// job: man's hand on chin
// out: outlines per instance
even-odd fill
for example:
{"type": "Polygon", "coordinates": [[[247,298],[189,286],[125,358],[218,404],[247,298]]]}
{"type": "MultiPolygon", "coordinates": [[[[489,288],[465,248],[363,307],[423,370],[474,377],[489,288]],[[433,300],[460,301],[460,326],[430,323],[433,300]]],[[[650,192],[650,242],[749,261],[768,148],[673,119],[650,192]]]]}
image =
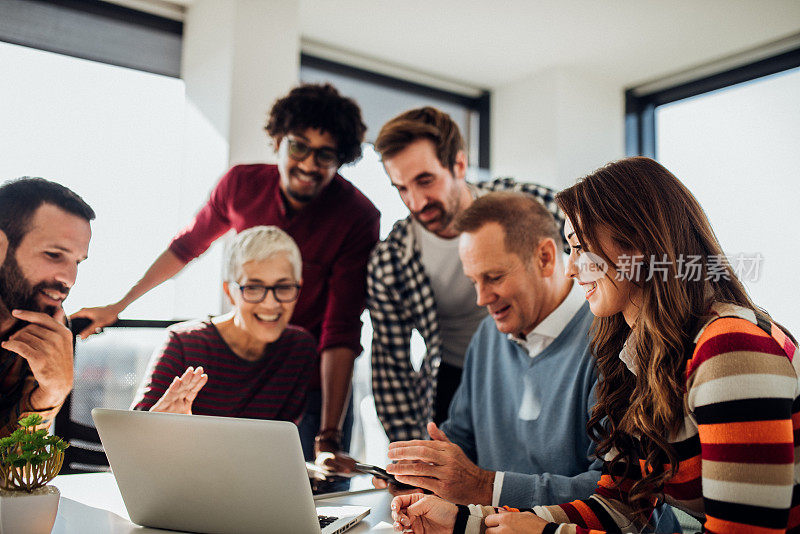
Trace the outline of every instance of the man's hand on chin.
{"type": "Polygon", "coordinates": [[[45,313],[23,310],[12,310],[13,318],[29,323],[15,333],[6,341],[2,343],[2,348],[17,354],[26,360],[38,385],[31,395],[30,401],[33,408],[39,411],[60,406],[73,387],[73,340],[71,332],[65,325],[65,313],[59,307],[53,317],[45,313]]]}

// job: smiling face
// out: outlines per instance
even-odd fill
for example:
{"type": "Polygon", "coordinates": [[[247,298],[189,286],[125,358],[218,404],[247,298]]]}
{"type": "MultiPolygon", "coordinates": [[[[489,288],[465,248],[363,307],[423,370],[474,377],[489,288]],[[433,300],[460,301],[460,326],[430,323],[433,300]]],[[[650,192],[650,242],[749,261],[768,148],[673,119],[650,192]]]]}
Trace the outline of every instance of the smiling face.
{"type": "Polygon", "coordinates": [[[412,216],[429,231],[445,238],[451,238],[457,235],[452,226],[454,219],[470,202],[471,196],[465,182],[466,158],[463,152],[459,152],[452,172],[441,164],[436,155],[433,142],[427,139],[418,139],[396,154],[384,159],[384,166],[393,186],[398,190],[402,200],[410,211],[412,216]]]}
{"type": "MultiPolygon", "coordinates": [[[[629,327],[634,324],[639,312],[641,299],[641,289],[632,282],[628,273],[620,273],[611,265],[606,265],[600,256],[590,251],[578,239],[571,223],[568,219],[565,225],[565,236],[571,249],[566,268],[566,274],[577,281],[584,290],[592,313],[599,317],[608,317],[622,312],[629,327]]],[[[614,244],[607,231],[598,232],[600,246],[609,258],[618,266],[625,263],[621,258],[635,256],[635,252],[626,251],[614,244]]]]}
{"type": "Polygon", "coordinates": [[[312,201],[331,181],[336,174],[337,168],[336,164],[326,167],[322,167],[317,164],[313,149],[302,160],[298,160],[290,155],[289,140],[301,143],[312,149],[324,148],[337,152],[337,145],[332,135],[314,128],[309,128],[302,132],[294,132],[273,140],[278,148],[278,167],[280,175],[280,185],[281,189],[294,209],[300,209],[312,201]]]}
{"type": "Polygon", "coordinates": [[[530,261],[525,262],[516,254],[506,249],[503,228],[497,223],[491,222],[484,225],[476,231],[463,233],[459,239],[459,254],[462,261],[464,273],[474,285],[477,293],[477,304],[486,308],[494,320],[499,331],[524,337],[546,316],[544,311],[547,292],[543,278],[532,257],[530,261]]]}
{"type": "Polygon", "coordinates": [[[49,204],[42,204],[32,215],[29,230],[14,250],[9,250],[0,272],[0,297],[8,310],[25,309],[44,312],[53,315],[61,306],[75,282],[78,264],[87,257],[91,232],[88,220],[49,204]]]}
{"type": "MultiPolygon", "coordinates": [[[[241,290],[235,285],[226,282],[223,287],[234,308],[234,325],[239,333],[260,344],[271,343],[278,339],[290,321],[296,302],[280,302],[276,300],[274,291],[270,290],[260,303],[246,302],[242,297],[241,290]]],[[[271,286],[300,283],[294,276],[294,269],[285,252],[279,252],[264,260],[245,262],[242,266],[242,274],[237,283],[241,286],[250,285],[271,286]]]]}

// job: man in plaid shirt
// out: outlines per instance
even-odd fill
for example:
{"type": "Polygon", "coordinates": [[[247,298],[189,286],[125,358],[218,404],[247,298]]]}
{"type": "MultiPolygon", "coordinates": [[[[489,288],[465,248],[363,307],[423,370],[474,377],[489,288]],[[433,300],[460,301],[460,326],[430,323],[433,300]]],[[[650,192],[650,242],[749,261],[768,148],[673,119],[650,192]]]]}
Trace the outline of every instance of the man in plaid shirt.
{"type": "Polygon", "coordinates": [[[391,442],[427,438],[426,423],[432,420],[438,424],[446,418],[450,401],[459,384],[465,351],[474,331],[487,312],[477,305],[474,289],[463,274],[457,250],[458,241],[452,222],[478,196],[491,191],[520,191],[534,195],[563,226],[563,217],[553,201],[555,191],[536,184],[520,183],[508,178],[475,184],[466,183],[467,160],[464,150],[465,145],[456,123],[446,114],[431,106],[408,111],[389,121],[381,130],[375,144],[393,184],[412,215],[396,223],[387,238],[376,246],[368,265],[368,306],[374,330],[372,346],[372,385],[377,413],[391,442]],[[427,350],[419,370],[413,370],[409,343],[415,329],[424,340],[427,350]]]}

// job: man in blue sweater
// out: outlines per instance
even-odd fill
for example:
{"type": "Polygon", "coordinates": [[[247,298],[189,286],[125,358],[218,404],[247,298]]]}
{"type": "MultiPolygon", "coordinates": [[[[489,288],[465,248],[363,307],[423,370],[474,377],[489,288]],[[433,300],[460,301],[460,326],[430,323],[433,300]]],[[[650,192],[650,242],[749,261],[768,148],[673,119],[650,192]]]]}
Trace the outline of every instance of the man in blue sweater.
{"type": "MultiPolygon", "coordinates": [[[[565,275],[562,240],[554,217],[535,199],[522,193],[496,192],[479,198],[457,217],[455,227],[460,234],[459,253],[465,274],[475,286],[478,304],[487,308],[490,315],[480,324],[467,350],[461,381],[441,430],[432,422],[427,426],[431,441],[417,440],[391,443],[388,456],[395,462],[386,467],[401,482],[425,489],[454,503],[530,508],[537,505],[560,504],[594,494],[600,475],[601,462],[593,460],[593,446],[585,428],[593,402],[597,375],[589,343],[589,331],[593,318],[581,288],[565,275]]],[[[655,513],[651,525],[655,532],[682,532],[669,506],[662,506],[655,513]]]]}
{"type": "Polygon", "coordinates": [[[592,444],[585,429],[589,411],[594,403],[593,387],[597,378],[589,343],[589,329],[593,318],[579,286],[565,276],[560,232],[552,215],[534,198],[518,193],[491,193],[476,200],[455,222],[460,234],[459,252],[465,273],[476,288],[478,304],[487,308],[490,315],[481,323],[468,347],[461,381],[441,430],[431,423],[427,427],[433,441],[417,440],[391,443],[388,458],[399,462],[386,467],[399,481],[429,490],[451,502],[522,507],[567,502],[593,494],[600,476],[599,463],[593,465],[591,455],[592,444]]]}

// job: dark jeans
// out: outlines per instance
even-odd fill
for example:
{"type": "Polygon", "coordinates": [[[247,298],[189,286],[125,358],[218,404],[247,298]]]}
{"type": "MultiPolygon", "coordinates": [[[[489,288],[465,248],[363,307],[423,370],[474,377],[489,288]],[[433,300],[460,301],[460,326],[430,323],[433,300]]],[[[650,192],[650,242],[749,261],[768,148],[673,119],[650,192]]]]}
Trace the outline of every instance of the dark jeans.
{"type": "Polygon", "coordinates": [[[449,406],[456,391],[460,383],[462,373],[462,369],[444,362],[440,362],[438,373],[437,386],[434,410],[434,421],[438,426],[447,419],[449,406]]]}

